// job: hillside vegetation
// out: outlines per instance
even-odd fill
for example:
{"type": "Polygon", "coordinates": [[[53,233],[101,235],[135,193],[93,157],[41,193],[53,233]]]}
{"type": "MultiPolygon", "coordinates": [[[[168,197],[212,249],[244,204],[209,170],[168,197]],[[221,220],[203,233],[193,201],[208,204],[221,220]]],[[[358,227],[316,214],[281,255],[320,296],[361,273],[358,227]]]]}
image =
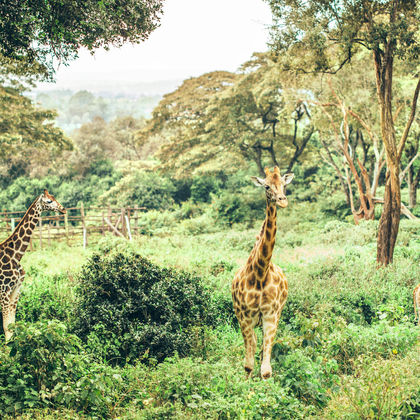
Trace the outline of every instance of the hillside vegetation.
{"type": "Polygon", "coordinates": [[[24,264],[27,275],[19,305],[14,340],[1,350],[0,377],[1,387],[0,410],[13,418],[163,418],[416,418],[420,409],[420,396],[418,388],[419,344],[412,306],[412,290],[420,275],[419,259],[420,255],[419,228],[417,222],[403,221],[394,266],[377,270],[375,264],[375,221],[364,222],[358,226],[326,217],[317,205],[294,203],[291,195],[289,208],[279,212],[277,242],[273,258],[285,271],[289,282],[289,297],[283,312],[273,353],[273,379],[261,381],[256,370],[251,380],[245,380],[242,364],[243,342],[231,305],[230,284],[236,270],[246,259],[253,245],[260,221],[230,225],[224,222],[214,223],[212,203],[200,207],[201,214],[183,218],[179,212],[144,213],[144,220],[150,231],[131,242],[109,236],[100,238],[98,244],[86,250],[57,244],[50,249],[26,254],[24,264]]]}

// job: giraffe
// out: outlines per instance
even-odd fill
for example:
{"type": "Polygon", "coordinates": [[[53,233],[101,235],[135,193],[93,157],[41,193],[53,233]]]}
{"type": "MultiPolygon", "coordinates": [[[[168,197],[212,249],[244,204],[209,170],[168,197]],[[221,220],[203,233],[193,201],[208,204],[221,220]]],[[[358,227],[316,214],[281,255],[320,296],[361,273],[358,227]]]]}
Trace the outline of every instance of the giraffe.
{"type": "Polygon", "coordinates": [[[276,333],[279,319],[288,294],[288,289],[286,277],[280,268],[272,263],[271,259],[275,242],[277,206],[284,208],[288,205],[284,187],[291,182],[294,176],[293,174],[280,175],[279,169],[276,165],[273,172],[265,168],[266,178],[250,177],[257,186],[264,187],[266,192],[266,217],[256,242],[247,261],[234,276],[232,287],[233,306],[241,328],[245,347],[245,355],[244,366],[247,377],[251,376],[254,366],[254,359],[257,343],[254,327],[262,325],[263,333],[261,376],[264,380],[272,376],[272,370],[270,362],[272,346],[276,333]]]}
{"type": "Polygon", "coordinates": [[[418,284],[415,288],[413,292],[413,299],[414,307],[415,319],[419,318],[418,319],[418,326],[420,326],[420,284],[418,284]]]}
{"type": "Polygon", "coordinates": [[[20,262],[29,244],[31,236],[38,222],[43,210],[65,213],[66,211],[46,189],[42,194],[35,199],[26,212],[10,236],[0,244],[0,300],[2,312],[3,325],[6,341],[8,341],[12,335],[8,327],[10,324],[15,322],[15,318],[16,308],[20,293],[20,289],[23,281],[25,273],[20,264],[20,262]]]}

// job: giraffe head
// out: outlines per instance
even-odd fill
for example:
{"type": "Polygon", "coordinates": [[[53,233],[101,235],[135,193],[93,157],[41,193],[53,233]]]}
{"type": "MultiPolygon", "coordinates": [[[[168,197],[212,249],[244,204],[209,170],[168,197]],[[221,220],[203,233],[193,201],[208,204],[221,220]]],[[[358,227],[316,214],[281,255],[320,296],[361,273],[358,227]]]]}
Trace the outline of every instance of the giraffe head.
{"type": "Polygon", "coordinates": [[[41,194],[39,203],[40,202],[42,209],[42,210],[58,212],[62,213],[66,213],[66,211],[64,207],[53,197],[55,196],[50,195],[46,189],[43,190],[45,191],[41,194]]]}
{"type": "Polygon", "coordinates": [[[267,202],[275,203],[279,206],[283,208],[287,207],[288,203],[285,192],[285,186],[291,182],[294,177],[293,173],[286,174],[281,177],[279,168],[275,166],[273,172],[270,172],[269,168],[265,168],[266,178],[264,179],[257,177],[250,177],[256,185],[265,188],[266,192],[267,202]]]}

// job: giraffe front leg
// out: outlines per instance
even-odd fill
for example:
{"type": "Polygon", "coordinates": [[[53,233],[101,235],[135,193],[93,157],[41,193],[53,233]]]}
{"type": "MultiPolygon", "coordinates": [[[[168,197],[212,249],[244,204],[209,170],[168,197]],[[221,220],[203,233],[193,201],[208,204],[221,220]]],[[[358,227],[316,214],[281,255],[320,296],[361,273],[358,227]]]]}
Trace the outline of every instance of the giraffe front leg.
{"type": "Polygon", "coordinates": [[[12,333],[9,329],[10,325],[15,323],[15,318],[17,305],[20,294],[21,281],[19,281],[16,286],[7,297],[4,301],[3,304],[2,310],[3,326],[6,342],[12,337],[12,333]]]}
{"type": "Polygon", "coordinates": [[[271,353],[273,344],[276,334],[278,317],[274,314],[263,318],[263,353],[263,357],[261,367],[261,379],[267,379],[272,376],[271,357],[271,353]]]}
{"type": "Polygon", "coordinates": [[[245,352],[244,367],[247,377],[251,376],[254,368],[255,358],[256,344],[257,344],[256,340],[256,336],[251,324],[245,323],[241,325],[241,329],[244,341],[245,348],[245,352]]]}

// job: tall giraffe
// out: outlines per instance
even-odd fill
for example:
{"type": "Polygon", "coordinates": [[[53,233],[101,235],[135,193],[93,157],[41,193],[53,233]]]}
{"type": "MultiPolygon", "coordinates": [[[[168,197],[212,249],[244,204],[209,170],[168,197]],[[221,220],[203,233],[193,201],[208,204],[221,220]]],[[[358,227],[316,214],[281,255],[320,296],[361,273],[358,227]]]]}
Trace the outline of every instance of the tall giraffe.
{"type": "Polygon", "coordinates": [[[40,218],[42,211],[53,211],[63,213],[67,211],[56,201],[54,197],[45,190],[42,194],[35,199],[26,212],[10,236],[0,244],[0,300],[2,312],[3,325],[6,341],[9,340],[12,335],[8,328],[9,324],[14,323],[17,303],[19,298],[21,285],[24,279],[25,272],[21,266],[20,262],[29,244],[31,236],[40,218]]]}
{"type": "Polygon", "coordinates": [[[267,204],[266,209],[266,217],[256,242],[246,263],[235,275],[232,285],[232,293],[234,309],[240,325],[245,345],[245,355],[244,368],[249,377],[252,373],[254,366],[254,359],[257,343],[254,327],[262,324],[263,332],[263,358],[261,366],[261,378],[266,379],[272,375],[272,370],[270,362],[273,342],[276,334],[278,322],[287,297],[288,289],[286,277],[280,268],[272,263],[271,259],[275,242],[277,206],[284,208],[288,205],[284,187],[291,182],[294,176],[293,174],[280,175],[279,167],[275,167],[272,174],[268,168],[265,169],[266,178],[251,177],[256,185],[265,188],[267,204]]]}

